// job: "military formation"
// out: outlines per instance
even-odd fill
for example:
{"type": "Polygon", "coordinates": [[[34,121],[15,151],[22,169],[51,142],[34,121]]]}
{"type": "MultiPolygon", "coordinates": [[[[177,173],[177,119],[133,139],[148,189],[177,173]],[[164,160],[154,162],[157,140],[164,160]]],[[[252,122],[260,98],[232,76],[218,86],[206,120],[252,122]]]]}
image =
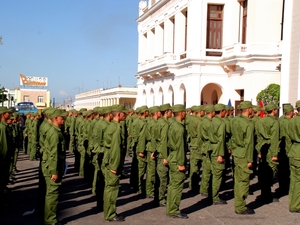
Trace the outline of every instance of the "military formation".
{"type": "MultiPolygon", "coordinates": [[[[97,107],[92,110],[83,109],[66,111],[50,108],[43,109],[42,120],[36,115],[26,115],[25,127],[23,131],[23,151],[29,155],[30,160],[40,159],[40,207],[43,214],[45,224],[61,224],[56,217],[59,192],[63,177],[67,170],[65,162],[67,150],[75,154],[75,168],[80,176],[84,177],[92,186],[92,193],[96,196],[98,209],[104,212],[105,221],[124,221],[123,217],[117,214],[116,204],[119,191],[119,184],[122,176],[127,176],[124,166],[125,156],[131,156],[130,185],[133,192],[151,199],[160,207],[165,207],[166,214],[173,218],[187,219],[188,215],[181,212],[179,207],[185,180],[189,177],[189,190],[207,198],[215,205],[226,205],[227,202],[219,197],[220,190],[225,189],[228,176],[232,176],[234,183],[234,211],[240,215],[249,215],[255,213],[253,209],[247,207],[246,198],[251,193],[250,180],[257,176],[261,191],[261,202],[266,203],[276,202],[284,195],[289,195],[289,209],[291,213],[300,213],[300,185],[298,181],[300,173],[300,101],[296,102],[295,108],[290,104],[283,105],[283,115],[278,119],[279,107],[271,102],[263,108],[254,105],[249,101],[243,101],[236,108],[222,104],[187,107],[179,104],[173,106],[166,104],[151,107],[141,106],[134,110],[128,110],[122,105],[115,105],[108,107],[97,107]],[[276,177],[280,188],[274,193],[270,191],[276,177]]],[[[21,132],[17,116],[4,107],[0,107],[1,123],[0,131],[1,137],[1,172],[1,196],[16,169],[17,154],[19,147],[16,143],[21,132]]]]}

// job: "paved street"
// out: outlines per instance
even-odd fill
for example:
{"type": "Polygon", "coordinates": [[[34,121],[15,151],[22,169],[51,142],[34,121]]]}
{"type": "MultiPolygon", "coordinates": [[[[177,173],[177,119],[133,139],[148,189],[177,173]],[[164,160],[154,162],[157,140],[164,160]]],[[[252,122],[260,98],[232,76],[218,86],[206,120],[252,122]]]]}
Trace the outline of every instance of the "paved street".
{"type": "MultiPolygon", "coordinates": [[[[299,220],[300,214],[293,214],[288,211],[288,196],[281,198],[279,203],[273,203],[266,205],[262,205],[256,199],[260,192],[256,184],[256,179],[252,181],[252,187],[254,191],[254,195],[249,196],[247,201],[252,208],[255,209],[256,214],[251,216],[238,215],[234,213],[234,202],[232,189],[227,190],[222,192],[221,198],[228,200],[228,205],[208,205],[207,199],[203,198],[199,195],[194,196],[189,192],[188,185],[188,180],[186,180],[181,203],[180,207],[182,211],[188,214],[189,219],[185,220],[169,218],[165,213],[165,208],[159,207],[155,207],[152,199],[142,198],[137,195],[132,193],[129,187],[129,179],[121,179],[121,186],[119,194],[117,210],[119,214],[123,215],[126,221],[121,224],[141,224],[145,225],[164,224],[200,224],[204,225],[235,224],[251,225],[260,224],[268,225],[281,224],[300,224],[299,220]]],[[[4,210],[0,211],[0,225],[43,225],[43,219],[37,215],[38,195],[38,161],[29,161],[28,156],[20,152],[17,166],[20,171],[16,175],[16,180],[13,185],[9,185],[10,191],[6,194],[6,198],[10,200],[4,210]],[[23,213],[34,210],[36,211],[32,215],[23,216],[23,213]]],[[[102,212],[99,214],[96,208],[95,198],[91,193],[91,188],[84,180],[76,175],[73,167],[74,159],[72,155],[68,153],[67,160],[69,163],[68,171],[63,183],[59,206],[59,218],[65,224],[73,225],[82,224],[87,225],[102,224],[104,221],[102,212]]],[[[126,157],[125,168],[129,168],[131,157],[126,157]]],[[[228,180],[228,186],[232,185],[231,180],[228,180]]],[[[278,188],[277,183],[273,188],[278,188]]]]}

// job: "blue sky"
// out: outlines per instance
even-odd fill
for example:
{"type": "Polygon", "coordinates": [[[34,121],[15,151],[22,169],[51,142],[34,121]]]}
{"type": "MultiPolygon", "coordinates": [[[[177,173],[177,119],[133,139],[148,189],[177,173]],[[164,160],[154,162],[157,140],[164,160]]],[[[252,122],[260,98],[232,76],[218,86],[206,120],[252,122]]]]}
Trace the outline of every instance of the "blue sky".
{"type": "Polygon", "coordinates": [[[70,97],[74,100],[75,94],[85,91],[101,88],[116,87],[119,82],[123,86],[128,86],[132,87],[136,85],[137,59],[138,38],[137,27],[138,8],[139,0],[10,0],[1,0],[0,13],[0,35],[3,43],[0,47],[0,84],[6,88],[19,87],[19,74],[36,77],[48,77],[48,88],[51,93],[51,99],[55,98],[58,103],[70,97]]]}

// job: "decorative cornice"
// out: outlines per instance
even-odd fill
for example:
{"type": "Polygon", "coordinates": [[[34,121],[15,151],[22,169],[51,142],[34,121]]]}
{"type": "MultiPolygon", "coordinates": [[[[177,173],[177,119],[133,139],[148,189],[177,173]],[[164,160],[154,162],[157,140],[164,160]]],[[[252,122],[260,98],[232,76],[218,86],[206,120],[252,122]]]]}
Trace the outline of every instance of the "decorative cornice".
{"type": "Polygon", "coordinates": [[[143,21],[145,19],[156,11],[162,7],[171,0],[160,0],[160,1],[153,5],[148,11],[143,14],[138,18],[137,19],[136,21],[139,22],[143,21]]]}

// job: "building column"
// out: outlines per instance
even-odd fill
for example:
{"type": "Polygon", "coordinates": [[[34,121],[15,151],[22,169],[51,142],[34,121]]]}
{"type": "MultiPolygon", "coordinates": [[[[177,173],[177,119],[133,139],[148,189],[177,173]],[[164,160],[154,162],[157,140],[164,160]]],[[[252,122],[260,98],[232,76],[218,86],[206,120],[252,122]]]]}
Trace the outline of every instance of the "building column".
{"type": "Polygon", "coordinates": [[[150,60],[154,58],[154,52],[155,54],[154,50],[156,50],[152,47],[155,46],[155,32],[154,27],[153,29],[147,32],[147,59],[150,60]]]}
{"type": "Polygon", "coordinates": [[[186,18],[185,13],[187,12],[178,12],[175,16],[175,46],[174,52],[175,54],[182,53],[186,51],[186,18]]]}
{"type": "Polygon", "coordinates": [[[143,34],[144,33],[139,33],[139,38],[138,55],[138,62],[144,62],[146,59],[148,53],[147,52],[147,33],[143,34]]]}
{"type": "Polygon", "coordinates": [[[175,22],[174,18],[168,18],[164,23],[164,53],[174,53],[173,49],[174,41],[174,35],[173,37],[174,31],[174,22],[175,22]]]}
{"type": "Polygon", "coordinates": [[[164,33],[163,35],[164,31],[163,26],[165,25],[161,24],[155,27],[155,42],[156,46],[155,51],[155,56],[159,56],[163,55],[164,41],[164,33]]]}

